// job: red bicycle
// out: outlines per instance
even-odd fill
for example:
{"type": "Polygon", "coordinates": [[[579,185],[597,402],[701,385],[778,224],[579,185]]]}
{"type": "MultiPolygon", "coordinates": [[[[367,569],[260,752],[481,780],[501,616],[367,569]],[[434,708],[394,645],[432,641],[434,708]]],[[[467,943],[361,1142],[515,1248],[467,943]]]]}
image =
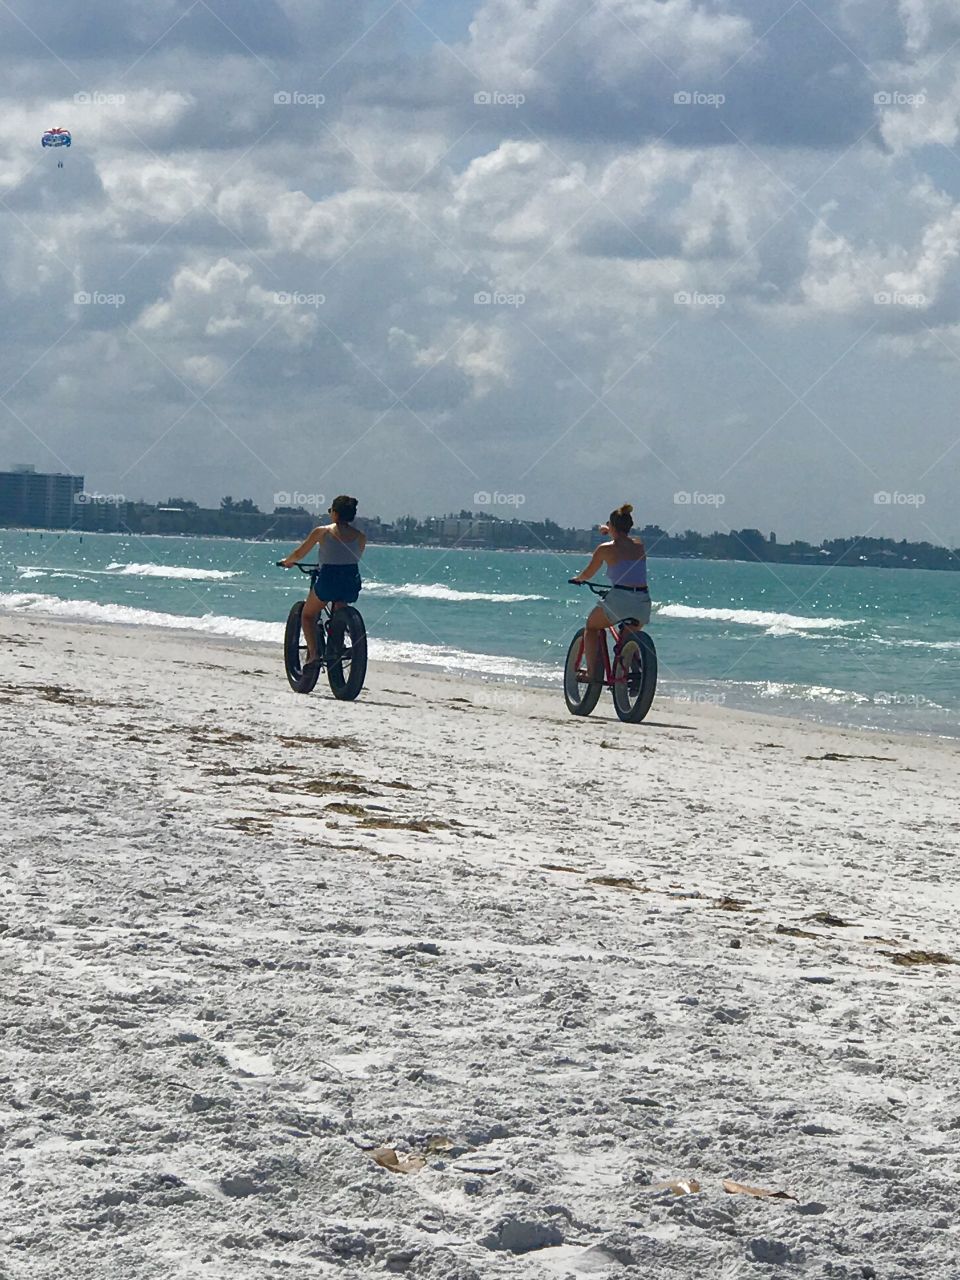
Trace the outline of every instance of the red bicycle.
{"type": "MultiPolygon", "coordinates": [[[[617,716],[624,722],[639,723],[645,718],[653,701],[657,682],[657,656],[653,640],[645,630],[641,630],[637,619],[626,618],[608,628],[614,639],[612,660],[609,650],[606,631],[600,633],[604,677],[602,681],[589,681],[584,663],[584,627],[573,636],[568,652],[564,672],[564,696],[569,711],[576,716],[587,716],[595,709],[604,688],[610,688],[617,716]]],[[[574,578],[573,583],[588,586],[593,593],[604,599],[609,589],[590,583],[578,583],[574,578]]]]}

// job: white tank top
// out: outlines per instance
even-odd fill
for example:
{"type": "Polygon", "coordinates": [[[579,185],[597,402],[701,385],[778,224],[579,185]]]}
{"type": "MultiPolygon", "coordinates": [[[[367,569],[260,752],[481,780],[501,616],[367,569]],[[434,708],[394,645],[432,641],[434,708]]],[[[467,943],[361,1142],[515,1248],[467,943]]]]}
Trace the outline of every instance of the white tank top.
{"type": "Polygon", "coordinates": [[[318,545],[318,562],[322,565],[347,565],[356,566],[362,554],[359,546],[360,542],[359,535],[349,543],[332,532],[328,532],[321,540],[318,545]]]}

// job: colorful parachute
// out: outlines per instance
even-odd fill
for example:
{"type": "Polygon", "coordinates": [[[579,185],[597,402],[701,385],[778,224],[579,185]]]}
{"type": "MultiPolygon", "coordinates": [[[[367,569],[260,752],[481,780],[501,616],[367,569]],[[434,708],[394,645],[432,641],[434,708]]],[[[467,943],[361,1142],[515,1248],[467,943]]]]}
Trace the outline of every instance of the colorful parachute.
{"type": "MultiPolygon", "coordinates": [[[[72,137],[69,130],[59,127],[55,127],[45,131],[42,135],[41,143],[44,148],[52,147],[53,148],[68,147],[72,146],[72,137]]],[[[61,158],[58,162],[58,168],[63,168],[63,162],[61,158]]]]}

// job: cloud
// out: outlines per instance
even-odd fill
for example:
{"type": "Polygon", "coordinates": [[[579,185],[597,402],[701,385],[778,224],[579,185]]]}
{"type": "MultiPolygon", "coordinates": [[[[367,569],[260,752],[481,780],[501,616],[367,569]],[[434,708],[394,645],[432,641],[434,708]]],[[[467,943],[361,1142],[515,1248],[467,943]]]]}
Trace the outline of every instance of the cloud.
{"type": "MultiPolygon", "coordinates": [[[[725,146],[738,137],[750,144],[827,147],[855,140],[871,122],[872,91],[869,73],[857,52],[860,36],[831,11],[827,23],[816,10],[836,6],[722,3],[708,7],[690,0],[617,0],[586,8],[574,0],[549,0],[535,6],[521,6],[510,0],[489,0],[477,11],[469,42],[456,48],[460,64],[471,74],[447,85],[450,98],[477,90],[524,97],[520,117],[539,133],[615,141],[656,139],[669,134],[672,146],[725,146]]],[[[502,126],[511,108],[481,107],[502,126]]],[[[441,62],[449,76],[457,70],[441,62]]]]}
{"type": "Polygon", "coordinates": [[[181,3],[56,8],[45,1],[16,17],[0,8],[0,270],[9,301],[0,344],[0,449],[12,460],[52,451],[107,486],[120,473],[158,497],[196,477],[197,497],[276,491],[275,473],[343,466],[326,484],[362,489],[384,509],[467,505],[476,488],[529,489],[528,512],[586,520],[626,484],[642,489],[651,518],[674,519],[668,495],[719,476],[740,455],[724,514],[736,523],[809,518],[801,491],[813,475],[840,511],[850,484],[875,479],[849,455],[832,470],[802,460],[803,413],[784,388],[809,386],[839,359],[827,385],[842,402],[845,380],[865,390],[833,430],[851,432],[855,454],[904,473],[950,439],[960,225],[948,152],[958,141],[960,66],[953,6],[909,0],[882,12],[860,0],[822,0],[790,7],[777,0],[616,0],[590,7],[567,0],[486,0],[457,44],[433,44],[402,5],[279,0],[242,7],[181,3]],[[63,171],[39,147],[39,131],[55,122],[74,129],[63,171]],[[922,433],[906,441],[893,402],[908,390],[926,405],[922,433]],[[874,101],[888,91],[926,90],[925,102],[874,101]],[[77,293],[123,296],[123,302],[74,302],[77,293]]]}
{"type": "Polygon", "coordinates": [[[960,14],[951,0],[899,0],[898,8],[904,32],[906,49],[913,55],[932,50],[942,55],[952,43],[960,39],[960,14]]]}

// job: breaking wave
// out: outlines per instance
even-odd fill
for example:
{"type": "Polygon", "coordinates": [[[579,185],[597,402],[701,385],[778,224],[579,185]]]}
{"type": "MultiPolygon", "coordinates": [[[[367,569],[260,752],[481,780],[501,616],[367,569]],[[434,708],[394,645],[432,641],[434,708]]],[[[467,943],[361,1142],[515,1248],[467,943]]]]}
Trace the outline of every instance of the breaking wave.
{"type": "Polygon", "coordinates": [[[147,563],[125,563],[113,562],[107,565],[105,572],[113,575],[164,578],[186,580],[221,580],[233,578],[242,575],[240,570],[229,571],[147,563]]]}
{"type": "Polygon", "coordinates": [[[862,625],[863,619],[852,620],[826,617],[812,617],[758,610],[719,608],[704,608],[679,604],[664,604],[657,609],[657,617],[723,622],[738,625],[764,628],[767,635],[780,636],[820,631],[835,631],[862,625]]]}

